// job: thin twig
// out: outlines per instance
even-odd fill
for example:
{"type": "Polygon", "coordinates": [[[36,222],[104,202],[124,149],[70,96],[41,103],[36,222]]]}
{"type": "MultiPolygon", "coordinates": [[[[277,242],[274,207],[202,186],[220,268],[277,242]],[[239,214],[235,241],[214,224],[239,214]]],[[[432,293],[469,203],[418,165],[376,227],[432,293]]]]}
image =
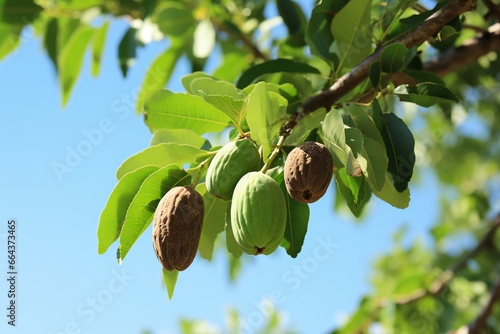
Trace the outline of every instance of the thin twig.
{"type": "Polygon", "coordinates": [[[469,334],[480,334],[485,332],[486,328],[487,321],[493,309],[494,304],[500,302],[500,278],[498,278],[492,290],[489,300],[481,312],[473,323],[469,325],[469,334]]]}
{"type": "Polygon", "coordinates": [[[269,61],[269,57],[261,51],[253,41],[243,33],[237,33],[227,27],[224,23],[217,19],[212,17],[211,20],[215,27],[220,31],[224,31],[235,39],[240,40],[244,44],[246,48],[250,50],[255,59],[261,59],[265,61],[269,61]]]}

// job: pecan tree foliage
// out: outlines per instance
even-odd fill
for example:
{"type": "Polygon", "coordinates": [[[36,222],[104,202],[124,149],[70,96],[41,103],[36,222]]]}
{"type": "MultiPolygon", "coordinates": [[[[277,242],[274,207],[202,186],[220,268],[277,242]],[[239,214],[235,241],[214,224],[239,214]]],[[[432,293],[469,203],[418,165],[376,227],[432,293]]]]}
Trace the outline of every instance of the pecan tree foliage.
{"type": "MultiPolygon", "coordinates": [[[[102,254],[118,242],[117,260],[122,261],[136,241],[149,226],[160,198],[174,186],[194,184],[205,201],[206,211],[198,255],[209,261],[217,250],[227,252],[231,278],[236,278],[243,256],[226,228],[226,213],[231,204],[207,193],[203,180],[209,163],[220,146],[213,146],[204,134],[221,133],[227,142],[243,135],[258,143],[266,171],[283,185],[283,166],[287,153],[307,140],[324,143],[333,156],[335,168],[330,190],[335,192],[335,209],[348,210],[356,217],[371,214],[367,204],[377,198],[394,206],[394,211],[409,206],[411,178],[425,170],[433,172],[443,189],[440,217],[430,232],[432,239],[430,246],[415,242],[409,247],[402,246],[403,230],[394,237],[394,250],[378,259],[372,274],[373,291],[363,298],[350,319],[334,333],[364,333],[375,323],[391,331],[410,333],[436,333],[469,329],[469,333],[496,332],[500,327],[500,279],[498,215],[500,143],[499,98],[500,5],[491,0],[453,0],[436,2],[411,0],[327,0],[306,5],[290,0],[262,1],[84,0],[0,0],[0,59],[6,56],[22,43],[27,25],[40,38],[59,78],[63,106],[68,100],[87,51],[91,53],[92,75],[98,75],[109,26],[119,20],[129,22],[117,49],[117,64],[125,77],[139,49],[157,40],[168,40],[166,49],[151,63],[136,97],[136,108],[152,134],[151,146],[127,159],[116,171],[118,181],[102,213],[98,229],[98,252],[102,254]],[[179,60],[188,60],[192,70],[182,78],[183,94],[165,89],[179,60]],[[465,236],[478,241],[475,245],[448,247],[465,236]],[[218,65],[206,66],[214,56],[218,65]]],[[[309,207],[286,196],[288,212],[286,233],[281,245],[292,258],[297,256],[306,241],[309,207]]],[[[162,272],[171,298],[178,274],[162,272]]]]}

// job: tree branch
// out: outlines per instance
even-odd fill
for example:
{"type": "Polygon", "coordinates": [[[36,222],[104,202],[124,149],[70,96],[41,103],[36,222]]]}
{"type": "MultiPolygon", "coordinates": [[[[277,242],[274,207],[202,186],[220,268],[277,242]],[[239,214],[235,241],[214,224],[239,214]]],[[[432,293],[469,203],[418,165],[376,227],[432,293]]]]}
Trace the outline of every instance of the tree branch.
{"type": "Polygon", "coordinates": [[[231,29],[226,25],[218,19],[212,17],[211,20],[215,27],[220,31],[226,32],[228,34],[235,40],[240,40],[246,48],[250,50],[255,59],[261,59],[265,61],[269,61],[269,57],[262,52],[253,41],[242,32],[237,32],[231,29]]]}
{"type": "MultiPolygon", "coordinates": [[[[348,93],[368,77],[370,66],[379,59],[382,52],[387,46],[383,46],[376,49],[374,53],[341,77],[328,89],[312,97],[303,104],[298,110],[296,115],[286,124],[282,127],[282,134],[290,133],[293,128],[301,117],[318,109],[323,107],[329,109],[335,102],[348,93]]],[[[474,8],[474,0],[452,0],[439,10],[434,13],[416,28],[408,32],[393,42],[396,43],[401,43],[408,48],[421,45],[431,36],[439,32],[442,27],[456,17],[474,8]]]]}
{"type": "Polygon", "coordinates": [[[496,51],[500,49],[500,23],[496,23],[488,28],[488,33],[482,35],[478,37],[465,42],[463,45],[444,53],[435,59],[424,64],[424,69],[432,72],[439,76],[441,76],[455,71],[460,68],[472,63],[482,56],[492,51],[496,51]]]}
{"type": "Polygon", "coordinates": [[[472,259],[481,251],[492,243],[494,239],[496,231],[500,226],[500,214],[490,223],[489,229],[476,246],[472,249],[458,262],[452,267],[443,272],[431,285],[428,289],[423,288],[416,291],[395,301],[396,304],[401,305],[410,303],[427,296],[435,295],[440,292],[447,283],[461,270],[466,267],[468,262],[472,259]]]}
{"type": "Polygon", "coordinates": [[[484,5],[485,4],[489,11],[486,16],[492,16],[492,15],[496,16],[497,19],[500,19],[500,6],[499,6],[495,4],[490,0],[483,0],[484,5]]]}
{"type": "Polygon", "coordinates": [[[469,325],[469,334],[480,334],[485,332],[487,320],[493,309],[494,304],[500,301],[500,278],[498,278],[492,290],[489,300],[482,311],[473,323],[469,325]]]}
{"type": "MultiPolygon", "coordinates": [[[[464,42],[461,46],[450,50],[431,60],[423,64],[423,70],[432,72],[438,76],[442,77],[457,70],[473,63],[479,58],[493,51],[498,51],[500,48],[500,23],[496,23],[488,28],[485,33],[480,34],[476,37],[464,42]]],[[[391,81],[396,86],[404,84],[415,85],[421,82],[400,71],[391,74],[391,81]]],[[[369,103],[375,95],[375,90],[371,90],[357,99],[357,102],[365,103],[369,103]]]]}

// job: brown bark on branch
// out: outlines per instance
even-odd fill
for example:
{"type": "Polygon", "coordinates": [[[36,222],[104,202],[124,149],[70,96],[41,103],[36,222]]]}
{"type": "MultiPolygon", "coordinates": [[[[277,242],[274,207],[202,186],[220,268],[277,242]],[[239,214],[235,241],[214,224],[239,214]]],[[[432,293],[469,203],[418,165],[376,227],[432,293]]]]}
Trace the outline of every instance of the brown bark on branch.
{"type": "Polygon", "coordinates": [[[472,39],[466,42],[462,45],[456,48],[444,53],[435,59],[424,64],[424,69],[432,72],[439,76],[442,76],[457,70],[476,61],[480,57],[487,54],[492,51],[496,51],[500,50],[500,23],[497,23],[488,28],[488,32],[477,38],[472,39]]]}
{"type": "Polygon", "coordinates": [[[500,277],[495,284],[492,290],[489,300],[481,312],[473,323],[469,325],[469,334],[477,334],[484,333],[486,329],[487,320],[493,309],[494,305],[500,301],[500,277]]]}
{"type": "MultiPolygon", "coordinates": [[[[296,115],[283,127],[282,134],[287,135],[301,117],[318,109],[324,107],[328,109],[337,101],[353,89],[367,78],[369,74],[370,66],[379,59],[382,52],[386,46],[378,47],[375,52],[355,67],[341,77],[328,89],[314,96],[305,102],[299,109],[296,115]]],[[[474,0],[453,0],[437,11],[416,28],[410,31],[393,42],[396,43],[401,43],[408,48],[421,45],[431,36],[435,35],[445,25],[453,19],[462,14],[474,8],[474,0]]]]}

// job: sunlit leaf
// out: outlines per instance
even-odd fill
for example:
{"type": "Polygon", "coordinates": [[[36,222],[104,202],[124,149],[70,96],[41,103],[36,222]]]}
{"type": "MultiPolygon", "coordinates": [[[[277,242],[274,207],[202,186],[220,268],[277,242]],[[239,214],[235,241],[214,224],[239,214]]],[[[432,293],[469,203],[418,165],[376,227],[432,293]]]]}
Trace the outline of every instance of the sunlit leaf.
{"type": "Polygon", "coordinates": [[[234,236],[231,224],[231,209],[230,211],[231,206],[230,201],[226,208],[225,221],[225,228],[226,244],[227,250],[234,258],[238,258],[243,254],[243,250],[242,249],[236,241],[235,237],[234,236]]]}
{"type": "Polygon", "coordinates": [[[267,161],[268,157],[272,150],[272,139],[277,136],[281,125],[278,121],[286,115],[286,110],[287,100],[275,92],[268,92],[265,82],[261,82],[256,85],[251,94],[249,94],[247,105],[247,121],[250,128],[253,140],[254,140],[263,147],[263,153],[264,161],[267,161]]]}
{"type": "Polygon", "coordinates": [[[101,59],[105,43],[106,36],[109,24],[109,21],[106,21],[100,28],[95,30],[93,38],[92,63],[92,75],[96,77],[99,73],[100,66],[103,59],[101,59]]]}
{"type": "Polygon", "coordinates": [[[372,53],[372,47],[370,19],[371,0],[351,0],[336,14],[331,23],[331,32],[335,40],[334,45],[337,48],[340,60],[339,67],[346,67],[350,68],[356,65],[372,53]]]}
{"type": "Polygon", "coordinates": [[[383,188],[385,181],[385,176],[388,166],[388,159],[384,147],[371,138],[365,136],[363,142],[363,148],[358,154],[357,158],[364,175],[372,188],[379,191],[383,188]]]}
{"type": "Polygon", "coordinates": [[[363,177],[355,177],[348,175],[347,171],[345,167],[339,169],[335,169],[335,178],[337,186],[351,211],[356,217],[360,216],[365,206],[368,202],[371,196],[371,192],[368,186],[366,179],[363,177]]]}
{"type": "Polygon", "coordinates": [[[183,51],[184,42],[173,39],[170,47],[158,56],[153,62],[145,74],[138,97],[137,96],[136,111],[139,113],[144,111],[144,105],[153,94],[164,88],[168,82],[183,51]]]}
{"type": "Polygon", "coordinates": [[[93,29],[87,26],[81,25],[74,33],[68,41],[63,47],[59,54],[58,61],[59,77],[62,93],[62,101],[63,107],[68,102],[69,96],[80,72],[83,62],[83,58],[89,41],[93,33],[93,29]]]}
{"type": "Polygon", "coordinates": [[[173,187],[181,185],[189,185],[191,178],[185,171],[174,165],[170,165],[160,169],[150,174],[144,181],[137,192],[129,206],[123,224],[119,238],[120,242],[119,251],[120,256],[119,261],[123,260],[133,245],[150,224],[157,206],[162,197],[173,187]]]}
{"type": "Polygon", "coordinates": [[[170,143],[183,144],[193,146],[197,148],[204,146],[207,140],[196,133],[190,130],[186,129],[163,129],[154,132],[151,141],[151,146],[163,143],[170,143]]]}
{"type": "Polygon", "coordinates": [[[202,230],[198,249],[201,257],[210,261],[213,255],[215,241],[220,232],[224,231],[225,225],[225,213],[229,203],[217,198],[207,191],[204,183],[197,185],[196,190],[203,196],[204,206],[204,217],[202,230]]]}
{"type": "Polygon", "coordinates": [[[245,87],[251,84],[255,80],[261,76],[265,74],[275,73],[280,72],[299,73],[303,73],[320,74],[319,70],[314,67],[305,63],[298,62],[290,59],[275,59],[266,62],[255,65],[250,68],[242,73],[236,85],[240,89],[245,87]]]}
{"type": "Polygon", "coordinates": [[[98,241],[98,253],[101,254],[105,253],[111,244],[118,239],[127,210],[134,197],[145,179],[145,178],[160,168],[153,166],[144,166],[133,171],[125,175],[121,178],[109,197],[105,207],[101,214],[97,233],[98,241]]]}
{"type": "Polygon", "coordinates": [[[168,271],[163,268],[162,269],[162,274],[164,283],[166,287],[169,300],[171,300],[173,296],[179,272],[177,270],[169,271],[168,271]]]}
{"type": "Polygon", "coordinates": [[[168,165],[174,164],[180,167],[187,163],[193,162],[197,158],[206,154],[207,152],[196,147],[188,145],[171,142],[169,143],[161,143],[157,145],[149,147],[142,151],[128,158],[119,168],[116,173],[117,179],[121,179],[125,174],[141,167],[148,165],[160,167],[164,167],[168,165]]]}
{"type": "Polygon", "coordinates": [[[209,132],[217,132],[221,131],[229,125],[230,119],[226,114],[211,105],[198,96],[179,93],[175,94],[166,90],[155,93],[144,105],[145,117],[145,122],[149,129],[153,132],[160,129],[189,129],[199,134],[203,134],[209,132]]]}

